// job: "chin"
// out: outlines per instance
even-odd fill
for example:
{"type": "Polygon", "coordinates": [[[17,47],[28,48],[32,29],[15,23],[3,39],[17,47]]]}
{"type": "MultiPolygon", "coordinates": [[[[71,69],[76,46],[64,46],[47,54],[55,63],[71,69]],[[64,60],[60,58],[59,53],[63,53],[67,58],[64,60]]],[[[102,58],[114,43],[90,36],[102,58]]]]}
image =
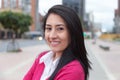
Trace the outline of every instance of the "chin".
{"type": "Polygon", "coordinates": [[[55,53],[62,53],[63,51],[64,50],[53,49],[51,50],[55,53]]]}

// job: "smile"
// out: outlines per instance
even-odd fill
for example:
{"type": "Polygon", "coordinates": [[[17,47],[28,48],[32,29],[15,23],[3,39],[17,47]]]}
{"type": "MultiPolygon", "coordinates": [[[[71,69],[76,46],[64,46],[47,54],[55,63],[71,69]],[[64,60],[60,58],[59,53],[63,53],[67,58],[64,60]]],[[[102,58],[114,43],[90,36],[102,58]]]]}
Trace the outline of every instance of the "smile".
{"type": "Polygon", "coordinates": [[[52,44],[50,45],[54,47],[59,45],[61,43],[58,41],[53,41],[49,44],[52,44]]]}

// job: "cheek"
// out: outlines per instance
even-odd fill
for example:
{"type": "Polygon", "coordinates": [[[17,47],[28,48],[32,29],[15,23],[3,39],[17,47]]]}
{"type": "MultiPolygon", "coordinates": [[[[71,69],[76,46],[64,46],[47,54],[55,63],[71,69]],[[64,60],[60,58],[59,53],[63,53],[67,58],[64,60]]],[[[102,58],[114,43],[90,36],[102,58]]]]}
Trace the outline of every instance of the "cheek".
{"type": "Polygon", "coordinates": [[[69,45],[71,40],[70,41],[70,37],[67,33],[65,36],[64,34],[64,39],[63,40],[65,45],[66,43],[67,47],[69,45]]]}
{"type": "Polygon", "coordinates": [[[67,39],[67,45],[69,45],[71,41],[69,37],[67,39]]]}
{"type": "Polygon", "coordinates": [[[70,38],[71,38],[69,33],[68,32],[67,30],[66,36],[69,43],[70,42],[70,38]]]}

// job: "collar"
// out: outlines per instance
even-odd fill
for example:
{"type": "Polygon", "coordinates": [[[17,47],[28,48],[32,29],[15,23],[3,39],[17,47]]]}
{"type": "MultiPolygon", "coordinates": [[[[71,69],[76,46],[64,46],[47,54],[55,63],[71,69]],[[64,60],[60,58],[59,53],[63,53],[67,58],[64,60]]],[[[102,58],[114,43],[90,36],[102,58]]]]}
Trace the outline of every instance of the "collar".
{"type": "Polygon", "coordinates": [[[48,60],[52,59],[52,58],[54,54],[52,51],[47,52],[44,56],[41,57],[39,63],[46,62],[48,60]]]}
{"type": "Polygon", "coordinates": [[[54,53],[53,51],[51,51],[47,52],[44,56],[43,55],[39,61],[39,63],[43,63],[42,62],[46,64],[44,65],[46,65],[52,62],[52,63],[55,67],[56,64],[58,64],[60,58],[58,58],[53,61],[53,57],[54,53]]]}

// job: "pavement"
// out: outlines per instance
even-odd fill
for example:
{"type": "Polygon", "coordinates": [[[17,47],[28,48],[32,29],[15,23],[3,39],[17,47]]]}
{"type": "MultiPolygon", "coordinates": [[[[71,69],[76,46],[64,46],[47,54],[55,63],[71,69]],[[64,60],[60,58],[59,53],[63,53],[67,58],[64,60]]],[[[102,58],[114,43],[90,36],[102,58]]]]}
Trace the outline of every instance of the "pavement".
{"type": "Polygon", "coordinates": [[[93,40],[87,40],[85,41],[87,50],[89,54],[90,58],[90,59],[92,63],[93,70],[91,70],[90,76],[90,80],[120,80],[120,50],[119,52],[120,48],[120,44],[119,44],[115,42],[109,41],[99,40],[100,39],[96,40],[96,44],[93,44],[93,40]],[[100,45],[111,48],[109,50],[105,50],[101,48],[100,49],[100,45]]]}
{"type": "Polygon", "coordinates": [[[48,50],[49,48],[47,45],[43,44],[42,45],[38,45],[34,46],[36,45],[33,46],[21,48],[22,52],[14,53],[8,52],[10,53],[6,52],[0,52],[0,80],[22,80],[24,76],[31,66],[33,62],[39,53],[43,51],[48,50]]]}
{"type": "MultiPolygon", "coordinates": [[[[93,40],[85,40],[86,48],[88,52],[88,56],[92,64],[92,70],[90,70],[89,80],[120,80],[120,53],[119,48],[120,50],[120,44],[119,44],[112,42],[105,41],[99,40],[96,41],[96,44],[93,44],[93,40]],[[110,48],[110,50],[106,51],[99,47],[99,45],[109,46],[110,48]]],[[[40,44],[42,45],[37,45],[21,48],[22,50],[22,52],[16,53],[0,52],[0,80],[22,80],[24,76],[31,66],[33,62],[39,53],[43,51],[47,50],[50,48],[45,44],[40,44]]]]}

